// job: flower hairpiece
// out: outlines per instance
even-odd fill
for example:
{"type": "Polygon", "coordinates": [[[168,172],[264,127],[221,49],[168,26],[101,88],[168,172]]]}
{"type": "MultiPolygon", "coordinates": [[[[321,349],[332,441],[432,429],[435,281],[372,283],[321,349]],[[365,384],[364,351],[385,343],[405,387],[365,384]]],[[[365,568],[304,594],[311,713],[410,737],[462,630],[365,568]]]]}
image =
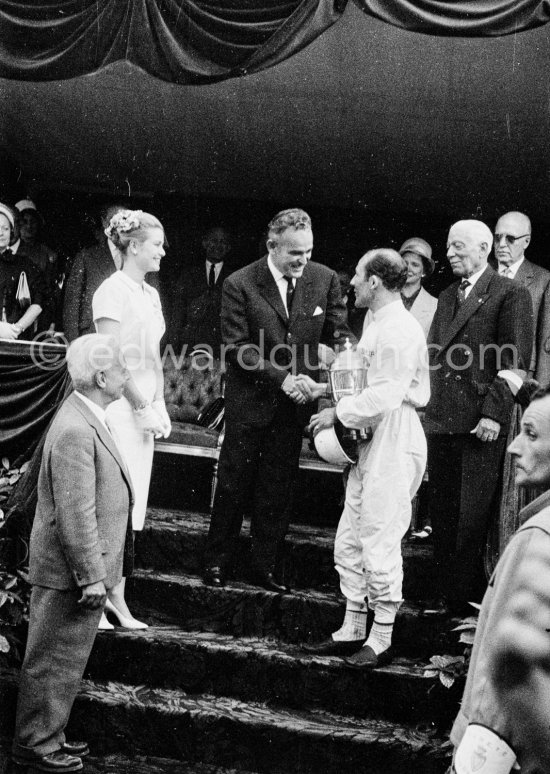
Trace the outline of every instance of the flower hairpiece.
{"type": "Polygon", "coordinates": [[[144,213],[140,210],[133,211],[131,210],[121,210],[114,215],[111,219],[109,225],[105,230],[106,236],[111,239],[115,232],[122,233],[126,233],[139,228],[140,222],[140,218],[144,213]]]}

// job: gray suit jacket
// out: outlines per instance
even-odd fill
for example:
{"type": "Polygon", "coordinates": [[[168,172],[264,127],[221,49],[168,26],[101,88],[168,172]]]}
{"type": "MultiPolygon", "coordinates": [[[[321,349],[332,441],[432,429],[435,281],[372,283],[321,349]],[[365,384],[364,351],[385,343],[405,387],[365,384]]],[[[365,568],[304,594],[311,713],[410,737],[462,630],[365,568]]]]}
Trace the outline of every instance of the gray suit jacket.
{"type": "Polygon", "coordinates": [[[411,313],[420,324],[427,339],[429,332],[437,306],[437,299],[429,293],[422,287],[410,310],[411,313]]]}
{"type": "Polygon", "coordinates": [[[133,493],[128,472],[110,434],[84,402],[74,393],[67,398],[54,419],[46,437],[38,483],[38,503],[31,536],[29,574],[31,584],[60,590],[77,588],[102,580],[109,589],[122,578],[124,550],[131,532],[131,512],[133,493]]]}
{"type": "Polygon", "coordinates": [[[542,386],[550,383],[550,272],[537,265],[525,260],[519,268],[515,279],[528,289],[532,299],[534,319],[534,340],[529,372],[542,386]]]}

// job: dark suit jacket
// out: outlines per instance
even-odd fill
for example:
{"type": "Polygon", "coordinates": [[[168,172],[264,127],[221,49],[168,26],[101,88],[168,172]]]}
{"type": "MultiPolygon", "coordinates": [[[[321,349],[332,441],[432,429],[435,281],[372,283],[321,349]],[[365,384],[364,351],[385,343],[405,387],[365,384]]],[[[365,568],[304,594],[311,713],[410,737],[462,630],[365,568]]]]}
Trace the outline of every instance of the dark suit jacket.
{"type": "Polygon", "coordinates": [[[296,411],[280,388],[288,372],[309,374],[318,380],[318,343],[322,342],[332,347],[344,344],[346,336],[355,341],[347,326],[345,306],[341,297],[339,281],[335,272],[320,264],[313,262],[308,263],[301,278],[297,280],[289,321],[277,286],[264,257],[232,274],[224,283],[221,314],[223,340],[225,345],[228,368],[225,395],[227,420],[244,422],[260,427],[268,424],[273,418],[276,408],[286,401],[293,407],[289,409],[298,422],[307,421],[308,412],[296,411]]]}
{"type": "Polygon", "coordinates": [[[524,259],[514,279],[527,288],[531,296],[533,306],[534,324],[534,338],[532,354],[529,369],[529,375],[533,376],[542,385],[547,385],[550,381],[550,272],[543,268],[524,259]]]}
{"type": "Polygon", "coordinates": [[[481,417],[488,417],[500,423],[502,433],[507,429],[513,405],[513,397],[506,383],[496,375],[498,371],[509,368],[528,368],[532,346],[532,306],[529,292],[520,284],[499,275],[489,265],[454,316],[458,281],[441,293],[429,336],[431,398],[426,410],[425,429],[430,433],[467,434],[474,428],[481,417]]]}
{"type": "Polygon", "coordinates": [[[30,583],[54,589],[72,589],[102,580],[109,589],[122,577],[124,550],[130,544],[133,495],[129,475],[111,436],[99,420],[74,392],[66,400],[56,415],[48,432],[44,447],[38,483],[38,502],[30,542],[30,583]]]}
{"type": "Polygon", "coordinates": [[[106,278],[117,270],[106,240],[100,244],[82,249],[76,256],[65,284],[64,295],[63,320],[65,335],[69,342],[82,335],[95,332],[92,311],[92,300],[95,292],[106,278]]]}
{"type": "Polygon", "coordinates": [[[223,283],[232,270],[225,260],[213,289],[208,286],[205,261],[200,263],[185,269],[180,276],[172,293],[172,298],[168,329],[168,340],[178,353],[185,344],[190,349],[197,345],[209,345],[218,357],[222,340],[221,327],[221,304],[223,283]]]}

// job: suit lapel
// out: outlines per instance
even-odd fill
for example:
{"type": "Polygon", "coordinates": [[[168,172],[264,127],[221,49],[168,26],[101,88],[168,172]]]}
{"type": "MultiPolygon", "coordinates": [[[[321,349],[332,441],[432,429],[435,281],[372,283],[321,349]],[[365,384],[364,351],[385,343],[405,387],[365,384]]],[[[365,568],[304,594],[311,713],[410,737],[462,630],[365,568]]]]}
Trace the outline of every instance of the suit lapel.
{"type": "Polygon", "coordinates": [[[293,297],[290,318],[291,322],[295,320],[299,313],[310,308],[310,298],[311,284],[312,280],[309,271],[308,273],[309,263],[305,268],[302,277],[297,279],[293,297]]]}
{"type": "Polygon", "coordinates": [[[102,443],[111,454],[121,469],[131,491],[133,492],[131,481],[126,465],[112,436],[96,415],[88,408],[88,406],[73,393],[67,400],[76,410],[80,412],[85,419],[96,431],[102,443]]]}
{"type": "Polygon", "coordinates": [[[279,315],[286,326],[288,318],[279,290],[267,263],[267,259],[265,259],[258,265],[258,283],[259,291],[262,296],[273,308],[279,315]]]}
{"type": "MultiPolygon", "coordinates": [[[[458,332],[486,301],[489,295],[488,288],[495,271],[488,266],[474,286],[466,299],[453,318],[452,315],[454,311],[451,304],[447,305],[447,321],[446,329],[440,344],[443,349],[451,342],[458,332]]],[[[460,283],[455,283],[457,289],[460,283]]],[[[454,293],[451,297],[454,301],[454,293]]]]}
{"type": "Polygon", "coordinates": [[[515,276],[515,279],[525,286],[529,286],[534,280],[534,275],[533,266],[528,260],[524,260],[517,272],[515,276]]]}

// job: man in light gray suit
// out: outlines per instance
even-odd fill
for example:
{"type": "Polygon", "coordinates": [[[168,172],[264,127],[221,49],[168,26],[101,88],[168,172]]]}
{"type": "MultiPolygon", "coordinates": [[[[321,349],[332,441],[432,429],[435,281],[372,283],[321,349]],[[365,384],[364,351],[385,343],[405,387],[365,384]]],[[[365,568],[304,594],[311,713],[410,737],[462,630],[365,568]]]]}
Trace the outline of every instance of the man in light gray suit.
{"type": "Polygon", "coordinates": [[[75,390],[66,400],[54,419],[46,437],[38,484],[38,503],[30,541],[29,575],[32,587],[28,641],[20,680],[15,737],[12,750],[14,762],[45,772],[70,772],[82,769],[81,757],[89,752],[86,742],[67,742],[64,732],[95,637],[108,589],[119,581],[123,573],[127,576],[132,557],[131,511],[133,496],[128,472],[105,422],[105,408],[120,397],[128,376],[117,342],[109,336],[90,334],[74,340],[67,352],[67,364],[75,390]]]}
{"type": "Polygon", "coordinates": [[[526,259],[525,252],[531,240],[531,221],[525,214],[513,211],[505,214],[498,220],[495,230],[494,247],[499,273],[517,281],[527,287],[532,298],[534,321],[534,341],[528,376],[537,380],[542,386],[550,383],[550,272],[526,259]]]}

